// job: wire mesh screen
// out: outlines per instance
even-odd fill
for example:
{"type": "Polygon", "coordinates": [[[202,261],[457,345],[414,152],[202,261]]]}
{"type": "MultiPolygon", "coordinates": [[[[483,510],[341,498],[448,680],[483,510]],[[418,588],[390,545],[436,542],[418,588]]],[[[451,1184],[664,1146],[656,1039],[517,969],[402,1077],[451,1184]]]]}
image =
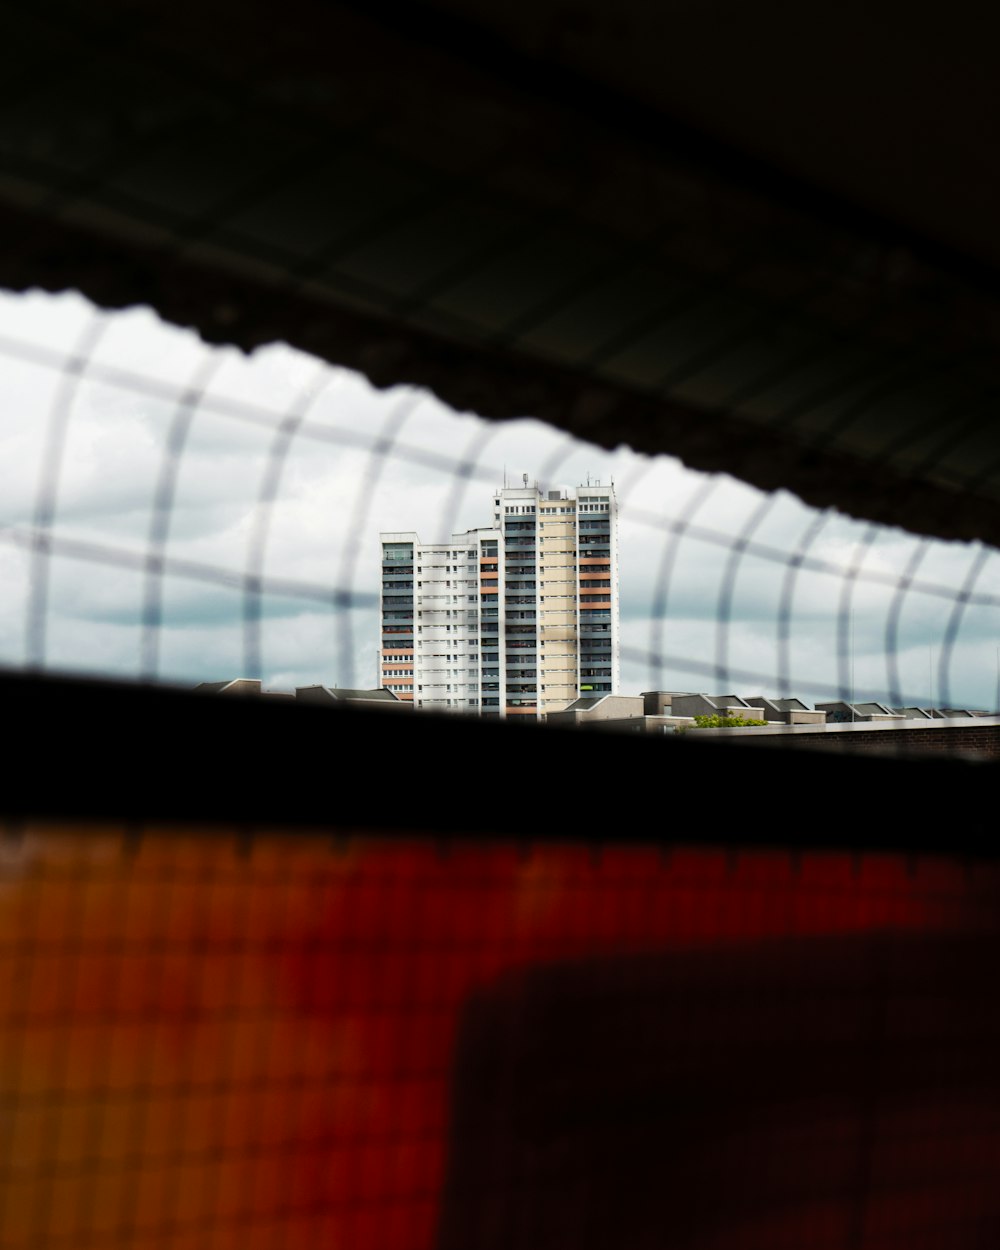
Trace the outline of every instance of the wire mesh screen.
{"type": "MultiPolygon", "coordinates": [[[[993,416],[998,387],[992,287],[834,206],[797,198],[707,145],[663,137],[663,121],[551,66],[405,6],[242,6],[238,22],[209,3],[196,13],[113,4],[83,13],[57,2],[10,9],[0,152],[3,282],[83,289],[112,306],[148,298],[168,316],[231,343],[292,342],[386,379],[412,378],[493,415],[532,395],[522,419],[486,423],[410,388],[385,391],[282,345],[245,357],[135,312],[104,314],[74,295],[0,299],[0,664],[33,672],[81,672],[187,684],[247,676],[281,691],[305,683],[364,687],[380,681],[378,531],[417,530],[427,542],[488,522],[492,491],[521,472],[545,486],[613,481],[619,503],[622,689],[712,690],[944,707],[1000,707],[1000,560],[990,547],[932,542],[650,458],[576,443],[532,416],[607,435],[609,405],[635,445],[681,449],[703,466],[726,464],[767,485],[794,475],[811,498],[867,500],[868,516],[909,517],[926,500],[936,533],[994,535],[1000,471],[993,416]]],[[[668,825],[659,772],[642,818],[594,829],[588,787],[604,785],[596,748],[573,757],[568,807],[543,828],[522,757],[454,752],[432,779],[407,777],[390,732],[377,759],[351,758],[350,787],[388,809],[381,837],[329,823],[308,837],[268,828],[157,827],[152,786],[144,820],[126,827],[11,826],[0,839],[0,1246],[536,1250],[540,1247],[873,1250],[994,1246],[1000,1233],[995,1177],[1000,1138],[996,1050],[997,868],[959,856],[735,850],[736,832],[791,818],[771,799],[721,806],[719,777],[705,766],[706,831],[668,825]],[[448,803],[448,770],[477,771],[491,815],[506,792],[525,836],[408,836],[407,785],[448,803]]],[[[811,838],[887,818],[883,797],[814,816],[811,838]]],[[[227,776],[221,743],[219,788],[260,785],[251,768],[227,776]]],[[[947,793],[926,820],[957,821],[947,793]]],[[[824,775],[850,790],[852,760],[824,775]]]]}
{"type": "MultiPolygon", "coordinates": [[[[452,3],[362,11],[356,3],[308,4],[277,16],[267,6],[198,5],[198,40],[176,37],[176,8],[153,0],[140,21],[124,0],[88,10],[52,0],[40,11],[7,5],[8,92],[0,109],[0,275],[9,286],[79,287],[109,306],[148,298],[170,318],[230,343],[287,340],[387,378],[428,383],[458,405],[509,413],[524,392],[535,415],[585,427],[608,396],[634,442],[658,451],[661,426],[702,467],[721,464],[765,484],[781,480],[766,461],[769,448],[821,499],[846,499],[853,484],[831,459],[842,454],[865,483],[855,496],[888,518],[914,514],[897,496],[914,492],[934,511],[939,533],[993,535],[1000,478],[991,418],[998,390],[989,229],[979,238],[983,272],[975,273],[974,214],[948,195],[943,257],[929,216],[922,239],[905,226],[936,197],[896,190],[895,226],[855,210],[894,186],[885,176],[841,201],[793,184],[749,156],[783,141],[766,130],[742,157],[711,141],[679,97],[667,93],[647,39],[672,47],[688,17],[625,29],[595,10],[580,21],[577,71],[556,15],[465,13],[452,3]],[[621,62],[625,100],[594,67],[606,55],[621,62]],[[535,22],[552,23],[553,43],[528,34],[535,22]],[[813,456],[781,455],[792,444],[812,448],[813,456]]],[[[897,97],[898,124],[882,133],[909,174],[967,149],[947,140],[958,114],[942,111],[936,151],[897,97]]],[[[859,98],[842,118],[859,152],[888,116],[859,98]]],[[[823,165],[838,145],[836,128],[807,146],[823,165]]],[[[740,79],[721,75],[736,102],[740,79]]]]}
{"type": "Polygon", "coordinates": [[[445,541],[456,530],[489,523],[491,493],[511,473],[525,471],[542,485],[613,480],[619,505],[623,689],[740,689],[745,693],[955,707],[997,706],[1000,563],[993,549],[977,544],[940,543],[805,507],[788,494],[762,494],[725,477],[688,473],[675,461],[589,447],[529,419],[489,423],[451,412],[419,390],[375,391],[357,376],[279,346],[250,357],[208,346],[142,312],[103,315],[77,297],[32,295],[0,303],[0,384],[4,392],[2,485],[0,658],[8,665],[191,682],[249,675],[279,687],[309,682],[346,686],[375,684],[378,671],[378,531],[417,530],[425,541],[445,541]]]}
{"type": "Polygon", "coordinates": [[[801,1247],[985,1247],[1000,1227],[995,1188],[1000,1102],[994,1062],[1000,1016],[989,987],[998,950],[997,867],[945,857],[543,845],[353,836],[296,837],[265,831],[33,827],[2,842],[0,944],[9,974],[0,981],[0,1076],[5,1132],[0,1211],[3,1246],[351,1247],[355,1250],[566,1246],[801,1247]]]}

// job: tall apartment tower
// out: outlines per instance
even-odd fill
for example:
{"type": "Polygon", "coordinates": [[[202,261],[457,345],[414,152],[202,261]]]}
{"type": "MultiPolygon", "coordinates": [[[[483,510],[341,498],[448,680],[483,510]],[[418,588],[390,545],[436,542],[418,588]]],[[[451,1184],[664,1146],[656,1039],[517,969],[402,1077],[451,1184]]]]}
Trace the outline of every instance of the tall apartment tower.
{"type": "Polygon", "coordinates": [[[493,717],[539,717],[545,712],[561,710],[581,695],[615,692],[619,686],[619,619],[617,509],[613,486],[591,485],[542,491],[525,480],[523,488],[504,488],[494,493],[492,526],[456,534],[445,544],[422,544],[415,532],[382,533],[381,645],[379,683],[423,708],[458,710],[493,717]]]}

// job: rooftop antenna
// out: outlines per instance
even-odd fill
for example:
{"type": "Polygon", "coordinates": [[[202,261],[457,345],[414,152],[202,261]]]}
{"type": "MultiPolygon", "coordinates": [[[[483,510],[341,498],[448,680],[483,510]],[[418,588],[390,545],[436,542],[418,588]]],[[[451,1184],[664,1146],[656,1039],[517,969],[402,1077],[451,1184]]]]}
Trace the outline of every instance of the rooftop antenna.
{"type": "Polygon", "coordinates": [[[524,488],[527,488],[528,484],[528,480],[529,476],[527,472],[523,472],[522,475],[522,479],[524,488]]]}

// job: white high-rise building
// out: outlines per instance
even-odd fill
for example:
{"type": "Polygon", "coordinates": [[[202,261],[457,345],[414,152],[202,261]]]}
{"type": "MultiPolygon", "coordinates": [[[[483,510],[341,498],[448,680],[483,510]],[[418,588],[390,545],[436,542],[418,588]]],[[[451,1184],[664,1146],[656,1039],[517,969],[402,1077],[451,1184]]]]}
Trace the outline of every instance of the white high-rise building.
{"type": "Polygon", "coordinates": [[[544,490],[524,485],[495,492],[491,526],[454,535],[448,544],[422,544],[415,532],[382,533],[381,646],[378,682],[423,708],[461,710],[488,716],[538,716],[563,709],[579,696],[617,691],[619,684],[619,620],[617,510],[613,486],[591,485],[544,490]]]}

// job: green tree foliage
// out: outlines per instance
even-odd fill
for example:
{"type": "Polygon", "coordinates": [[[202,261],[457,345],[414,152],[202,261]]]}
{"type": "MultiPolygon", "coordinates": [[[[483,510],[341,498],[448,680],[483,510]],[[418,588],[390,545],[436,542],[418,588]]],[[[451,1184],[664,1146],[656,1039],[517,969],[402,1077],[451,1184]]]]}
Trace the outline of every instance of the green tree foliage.
{"type": "Polygon", "coordinates": [[[704,714],[694,716],[695,728],[722,728],[754,726],[764,726],[768,722],[757,719],[747,719],[740,716],[721,716],[717,714],[704,714]]]}

